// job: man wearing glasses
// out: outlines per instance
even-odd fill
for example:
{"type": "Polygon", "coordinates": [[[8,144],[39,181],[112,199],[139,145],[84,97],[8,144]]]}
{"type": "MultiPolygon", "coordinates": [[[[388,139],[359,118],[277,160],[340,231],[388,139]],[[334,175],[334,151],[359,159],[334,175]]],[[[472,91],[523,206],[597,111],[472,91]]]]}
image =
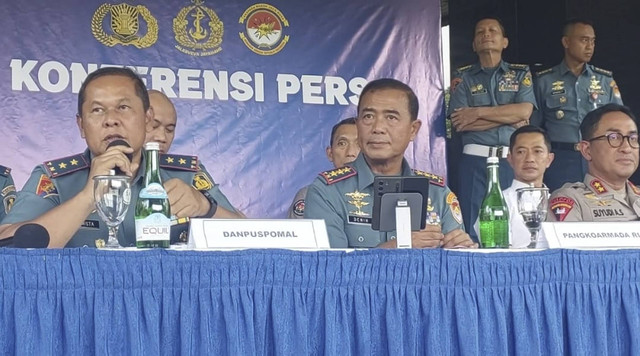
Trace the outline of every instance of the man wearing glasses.
{"type": "Polygon", "coordinates": [[[626,221],[637,220],[640,215],[640,190],[628,180],[638,166],[639,153],[638,130],[635,117],[628,107],[617,104],[607,104],[587,114],[579,128],[583,139],[579,144],[581,154],[588,163],[588,170],[583,182],[566,184],[552,194],[549,204],[551,213],[549,217],[550,221],[626,221]]]}

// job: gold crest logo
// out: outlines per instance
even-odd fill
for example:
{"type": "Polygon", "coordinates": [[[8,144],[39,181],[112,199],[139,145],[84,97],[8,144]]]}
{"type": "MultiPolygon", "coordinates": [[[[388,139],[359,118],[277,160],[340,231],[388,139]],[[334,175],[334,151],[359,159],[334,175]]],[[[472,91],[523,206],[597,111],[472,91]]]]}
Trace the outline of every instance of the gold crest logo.
{"type": "Polygon", "coordinates": [[[138,48],[147,48],[154,44],[158,38],[158,26],[157,21],[146,7],[142,5],[133,6],[125,3],[114,5],[104,3],[94,13],[91,23],[91,29],[94,36],[98,41],[107,46],[110,47],[120,44],[125,46],[132,45],[138,48]],[[146,22],[146,34],[142,36],[139,35],[140,27],[140,16],[146,22]],[[113,34],[108,34],[104,29],[104,19],[109,15],[110,30],[113,34]]]}
{"type": "Polygon", "coordinates": [[[289,27],[288,21],[280,11],[272,5],[261,3],[250,6],[242,15],[238,21],[245,26],[244,32],[240,32],[239,35],[244,44],[253,52],[260,55],[273,55],[282,50],[289,40],[289,35],[284,35],[284,27],[289,27]]]}
{"type": "Polygon", "coordinates": [[[207,56],[215,54],[222,50],[221,46],[224,29],[223,23],[213,10],[203,5],[204,0],[190,0],[194,5],[184,7],[173,20],[173,28],[175,39],[179,45],[174,46],[181,52],[194,56],[207,56]]]}
{"type": "Polygon", "coordinates": [[[349,213],[358,216],[368,216],[368,213],[362,211],[361,208],[370,204],[369,202],[363,201],[363,199],[370,196],[370,194],[360,192],[357,190],[351,193],[344,194],[351,199],[347,203],[354,205],[357,210],[355,211],[349,211],[349,213]]]}

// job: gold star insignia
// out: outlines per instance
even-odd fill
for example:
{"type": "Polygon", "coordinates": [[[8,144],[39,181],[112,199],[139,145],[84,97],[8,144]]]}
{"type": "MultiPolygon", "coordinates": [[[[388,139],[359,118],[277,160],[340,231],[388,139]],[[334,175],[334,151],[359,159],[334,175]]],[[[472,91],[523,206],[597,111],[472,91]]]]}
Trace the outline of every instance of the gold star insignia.
{"type": "Polygon", "coordinates": [[[186,160],[181,158],[179,161],[179,163],[183,165],[186,164],[186,160]]]}
{"type": "Polygon", "coordinates": [[[63,162],[59,164],[59,168],[64,169],[66,168],[67,164],[63,162]]]}
{"type": "Polygon", "coordinates": [[[78,165],[78,161],[75,159],[74,159],[70,161],[71,165],[78,165]]]}
{"type": "Polygon", "coordinates": [[[175,160],[171,157],[167,157],[166,159],[167,163],[173,163],[174,161],[175,160]]]}

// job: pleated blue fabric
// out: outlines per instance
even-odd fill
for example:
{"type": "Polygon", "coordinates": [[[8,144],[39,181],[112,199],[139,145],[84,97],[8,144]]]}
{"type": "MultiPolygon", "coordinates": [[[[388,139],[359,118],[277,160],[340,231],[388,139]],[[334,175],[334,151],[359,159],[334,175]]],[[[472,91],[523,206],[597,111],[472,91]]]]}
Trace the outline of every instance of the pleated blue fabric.
{"type": "Polygon", "coordinates": [[[476,355],[640,355],[640,250],[597,251],[555,250],[531,252],[477,253],[455,250],[388,250],[299,252],[282,250],[198,251],[149,250],[143,251],[110,251],[83,249],[34,250],[0,249],[0,353],[8,355],[476,355]]]}

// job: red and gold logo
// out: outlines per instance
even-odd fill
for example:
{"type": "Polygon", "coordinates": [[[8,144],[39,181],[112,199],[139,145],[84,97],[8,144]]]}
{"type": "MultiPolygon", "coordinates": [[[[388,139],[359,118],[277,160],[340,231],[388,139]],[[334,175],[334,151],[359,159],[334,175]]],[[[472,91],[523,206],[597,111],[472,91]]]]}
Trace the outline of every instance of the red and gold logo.
{"type": "Polygon", "coordinates": [[[239,35],[245,45],[253,52],[260,55],[273,55],[281,51],[289,40],[289,35],[285,35],[285,27],[289,27],[289,23],[282,13],[272,5],[262,3],[258,4],[254,4],[245,11],[238,21],[245,26],[244,32],[240,32],[239,35]]]}

